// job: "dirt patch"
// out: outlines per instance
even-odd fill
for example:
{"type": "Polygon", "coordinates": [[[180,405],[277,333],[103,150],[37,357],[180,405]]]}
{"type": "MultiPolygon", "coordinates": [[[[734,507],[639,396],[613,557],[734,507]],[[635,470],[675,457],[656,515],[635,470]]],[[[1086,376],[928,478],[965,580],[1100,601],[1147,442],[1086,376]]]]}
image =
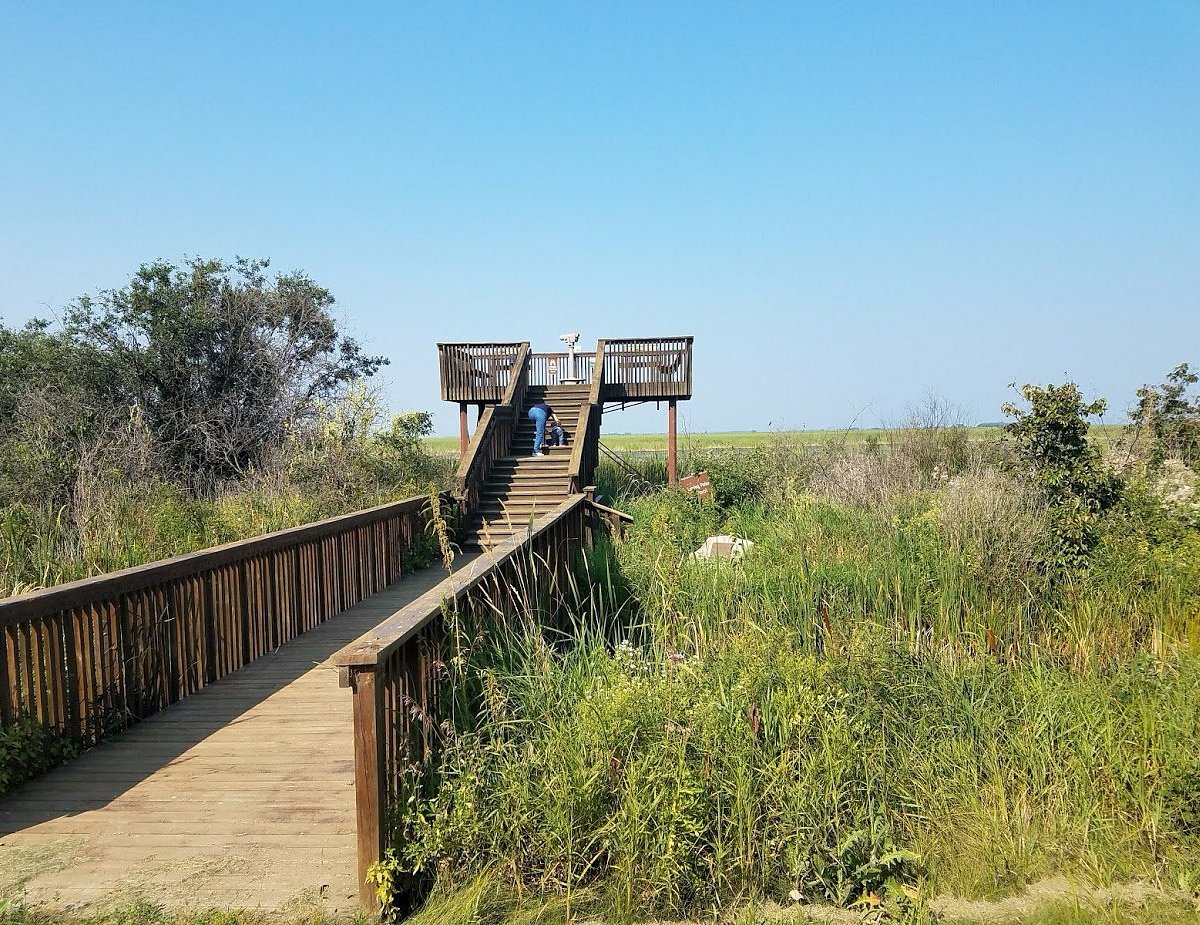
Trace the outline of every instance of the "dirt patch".
{"type": "Polygon", "coordinates": [[[10,897],[22,893],[29,882],[39,876],[64,870],[72,866],[85,857],[88,839],[84,837],[72,838],[68,837],[33,845],[5,845],[0,842],[0,859],[0,898],[10,897]]]}
{"type": "Polygon", "coordinates": [[[1014,922],[1030,916],[1039,909],[1057,902],[1077,900],[1086,905],[1100,906],[1116,902],[1136,906],[1157,899],[1175,899],[1150,883],[1138,882],[1101,887],[1071,882],[1064,877],[1052,877],[1032,884],[1021,894],[996,901],[968,900],[951,897],[937,897],[928,902],[930,909],[948,919],[958,919],[987,925],[1014,922]]]}
{"type": "MultiPolygon", "coordinates": [[[[1053,877],[1032,884],[1022,894],[999,900],[968,900],[949,896],[935,897],[925,904],[942,920],[973,925],[1015,925],[1036,918],[1038,913],[1065,902],[1077,902],[1084,907],[1104,908],[1117,904],[1130,909],[1146,909],[1146,923],[1160,922],[1153,909],[1186,907],[1182,894],[1165,891],[1148,882],[1135,882],[1104,887],[1075,883],[1064,877],[1053,877]]],[[[741,905],[707,921],[720,925],[866,925],[897,921],[885,907],[858,909],[846,909],[830,905],[764,902],[741,905]]],[[[684,925],[673,921],[656,921],[645,925],[684,925]]],[[[608,925],[601,922],[590,922],[586,925],[608,925]]]]}

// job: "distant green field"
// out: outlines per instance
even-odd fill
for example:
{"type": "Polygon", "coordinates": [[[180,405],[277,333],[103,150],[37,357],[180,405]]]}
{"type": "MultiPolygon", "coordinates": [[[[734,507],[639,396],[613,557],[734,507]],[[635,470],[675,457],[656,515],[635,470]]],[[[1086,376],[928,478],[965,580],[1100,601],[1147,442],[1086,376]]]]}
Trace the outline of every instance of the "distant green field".
{"type": "MultiPolygon", "coordinates": [[[[891,432],[888,428],[832,430],[822,430],[680,433],[679,447],[687,449],[731,448],[750,448],[778,441],[819,444],[839,443],[860,444],[873,438],[885,444],[891,432]]],[[[666,451],[666,433],[642,434],[602,433],[602,442],[614,451],[666,451]]],[[[458,440],[454,437],[430,437],[423,442],[432,452],[451,453],[458,449],[458,440]]],[[[973,441],[988,441],[998,439],[1003,432],[999,427],[967,427],[968,438],[973,441]]],[[[1120,425],[1097,425],[1092,428],[1093,436],[1102,439],[1115,437],[1121,429],[1120,425]]]]}

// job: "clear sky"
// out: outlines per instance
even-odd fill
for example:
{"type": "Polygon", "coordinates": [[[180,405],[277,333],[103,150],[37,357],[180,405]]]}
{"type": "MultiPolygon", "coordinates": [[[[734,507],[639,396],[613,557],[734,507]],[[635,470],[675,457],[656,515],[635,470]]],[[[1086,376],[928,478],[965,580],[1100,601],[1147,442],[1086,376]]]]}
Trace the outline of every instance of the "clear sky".
{"type": "MultiPolygon", "coordinates": [[[[1152,2],[604,3],[0,3],[0,315],[9,324],[55,312],[80,293],[123,284],[140,263],[157,257],[266,255],[277,269],[301,268],[335,293],[346,322],[370,350],[390,356],[385,389],[393,407],[435,410],[440,433],[455,432],[455,410],[437,399],[436,340],[528,340],[550,350],[567,329],[595,337],[695,334],[695,399],[680,410],[691,431],[837,426],[895,420],[931,390],[963,407],[967,421],[994,420],[1012,382],[1074,380],[1123,410],[1137,387],[1185,360],[1200,364],[1200,0],[1152,2]]],[[[644,408],[605,420],[609,430],[661,429],[663,415],[644,408]]]]}

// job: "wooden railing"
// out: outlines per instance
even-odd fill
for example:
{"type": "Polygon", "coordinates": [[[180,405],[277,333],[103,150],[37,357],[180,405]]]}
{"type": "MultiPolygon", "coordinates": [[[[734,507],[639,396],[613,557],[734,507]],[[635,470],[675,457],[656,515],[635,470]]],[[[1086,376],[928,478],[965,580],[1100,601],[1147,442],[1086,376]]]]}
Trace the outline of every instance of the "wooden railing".
{"type": "Polygon", "coordinates": [[[589,528],[594,531],[598,529],[615,541],[624,539],[628,528],[634,521],[632,515],[595,501],[593,493],[589,488],[587,509],[589,528]]]}
{"type": "Polygon", "coordinates": [[[593,380],[594,357],[586,353],[576,354],[574,371],[571,369],[569,354],[564,353],[536,353],[531,355],[530,385],[539,386],[555,385],[566,379],[578,379],[579,383],[590,384],[593,380]]]}
{"type": "Polygon", "coordinates": [[[525,343],[520,345],[513,363],[514,374],[510,375],[507,386],[498,403],[485,409],[456,473],[456,495],[468,512],[476,507],[490,468],[496,459],[511,453],[513,432],[525,405],[525,392],[529,383],[529,345],[525,343]]]}
{"type": "Polygon", "coordinates": [[[554,620],[568,599],[573,558],[589,534],[590,507],[584,495],[575,495],[533,523],[527,534],[509,538],[336,654],[331,661],[340,667],[342,686],[352,689],[360,899],[365,910],[379,911],[374,891],[367,881],[367,872],[402,835],[405,813],[412,797],[431,785],[439,747],[445,735],[476,703],[463,693],[461,679],[463,647],[473,644],[483,634],[522,620],[538,623],[554,620]]]}
{"type": "Polygon", "coordinates": [[[442,400],[481,404],[492,404],[500,402],[509,386],[522,348],[527,352],[529,343],[438,343],[442,400]]]}
{"type": "Polygon", "coordinates": [[[602,396],[605,377],[606,340],[599,340],[595,356],[589,358],[594,375],[591,381],[588,403],[582,406],[576,428],[568,474],[570,492],[580,492],[592,484],[598,462],[601,421],[603,411],[602,396]]]}
{"type": "Polygon", "coordinates": [[[413,545],[425,533],[429,498],[416,497],[365,511],[18,596],[0,600],[0,716],[6,724],[24,716],[61,731],[85,746],[157,711],[237,669],[399,579],[407,569],[413,545]]]}
{"type": "Polygon", "coordinates": [[[607,340],[604,356],[604,382],[603,397],[605,401],[688,399],[692,393],[692,336],[684,337],[607,340]]]}

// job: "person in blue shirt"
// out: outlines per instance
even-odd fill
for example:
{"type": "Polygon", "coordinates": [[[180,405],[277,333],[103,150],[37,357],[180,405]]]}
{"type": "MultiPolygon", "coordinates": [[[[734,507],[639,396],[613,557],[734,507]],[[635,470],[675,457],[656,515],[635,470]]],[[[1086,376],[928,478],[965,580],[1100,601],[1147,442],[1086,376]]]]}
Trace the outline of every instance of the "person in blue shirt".
{"type": "Polygon", "coordinates": [[[528,417],[535,422],[536,428],[532,456],[543,456],[542,448],[544,444],[547,420],[552,421],[556,426],[558,422],[551,407],[545,402],[541,401],[531,406],[528,411],[528,417]]]}

